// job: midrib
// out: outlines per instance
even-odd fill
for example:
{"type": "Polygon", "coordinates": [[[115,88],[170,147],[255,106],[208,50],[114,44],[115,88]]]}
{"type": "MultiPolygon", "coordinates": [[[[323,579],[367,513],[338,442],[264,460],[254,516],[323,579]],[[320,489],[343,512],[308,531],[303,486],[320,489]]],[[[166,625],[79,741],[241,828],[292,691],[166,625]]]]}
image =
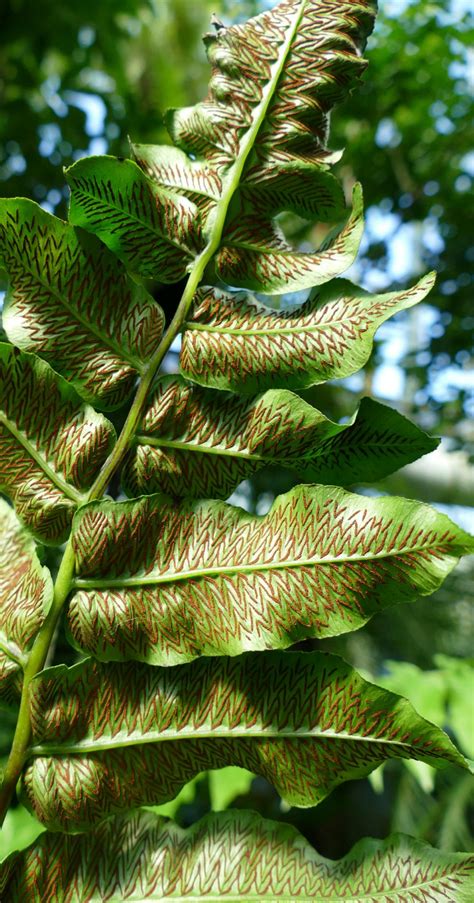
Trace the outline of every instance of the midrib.
{"type": "Polygon", "coordinates": [[[394,747],[398,749],[413,749],[413,743],[381,737],[374,737],[342,731],[313,729],[309,730],[265,728],[258,724],[248,728],[233,728],[216,726],[205,731],[192,724],[183,729],[150,731],[145,734],[139,731],[130,732],[120,731],[112,737],[83,739],[72,743],[62,742],[61,744],[45,743],[34,745],[29,749],[29,753],[36,755],[70,754],[83,751],[99,751],[162,742],[173,742],[192,739],[199,740],[222,738],[236,739],[251,738],[259,739],[264,737],[268,739],[290,738],[317,741],[318,739],[340,741],[349,741],[394,747]]]}
{"type": "Polygon", "coordinates": [[[102,344],[106,346],[116,354],[119,359],[127,361],[133,367],[140,372],[143,367],[142,361],[133,357],[132,355],[128,355],[124,349],[110,337],[106,334],[95,328],[92,318],[88,320],[81,316],[77,308],[71,304],[67,298],[66,298],[53,288],[51,283],[43,282],[39,275],[31,269],[28,270],[30,274],[42,287],[46,291],[58,301],[61,306],[65,307],[84,328],[89,333],[102,344]]]}
{"type": "Polygon", "coordinates": [[[279,58],[271,77],[262,91],[262,97],[259,104],[255,107],[253,120],[252,124],[241,140],[237,157],[222,180],[222,189],[221,198],[216,207],[213,225],[208,245],[202,254],[208,263],[219,249],[226,218],[231,201],[240,184],[242,174],[249,155],[253,148],[260,129],[265,122],[268,109],[273,99],[278,82],[284,70],[285,64],[304,12],[308,0],[302,0],[298,11],[295,15],[293,24],[289,29],[285,40],[282,44],[279,58]]]}
{"type": "MultiPolygon", "coordinates": [[[[265,336],[272,335],[281,335],[295,333],[301,335],[305,333],[320,332],[325,330],[343,325],[352,318],[348,315],[338,320],[332,320],[321,323],[313,324],[296,324],[292,326],[252,329],[251,327],[243,328],[237,328],[221,326],[209,326],[205,324],[197,323],[189,320],[186,324],[186,331],[202,331],[226,335],[247,335],[254,336],[261,335],[265,336]]],[[[375,317],[371,324],[372,325],[379,321],[375,317]]],[[[268,312],[270,315],[275,312],[269,308],[268,312]]]]}
{"type": "Polygon", "coordinates": [[[58,489],[65,495],[76,503],[81,503],[84,499],[84,495],[63,479],[47,462],[34,447],[28,439],[22,432],[18,430],[14,423],[7,418],[4,414],[0,412],[0,423],[5,426],[47,477],[54,485],[58,489]]]}
{"type": "MultiPolygon", "coordinates": [[[[189,440],[170,440],[159,437],[140,434],[136,436],[136,440],[139,445],[161,448],[171,448],[188,452],[251,460],[268,464],[281,464],[288,463],[294,465],[317,463],[319,458],[337,454],[340,449],[327,444],[321,448],[314,450],[311,456],[306,455],[299,456],[295,461],[288,453],[282,456],[276,457],[264,454],[252,453],[245,449],[237,449],[220,446],[209,446],[193,442],[189,440]]],[[[365,442],[359,446],[351,446],[352,451],[360,454],[369,449],[378,449],[382,448],[386,451],[404,449],[407,444],[411,445],[416,444],[414,440],[397,437],[397,442],[393,442],[387,447],[387,440],[365,442]]],[[[333,440],[341,442],[340,433],[350,428],[354,424],[335,424],[340,428],[328,437],[323,437],[319,441],[328,443],[333,440]]],[[[295,454],[300,452],[296,449],[295,454]]]]}
{"type": "MultiPolygon", "coordinates": [[[[73,582],[74,588],[81,589],[103,589],[151,586],[164,583],[174,583],[208,576],[237,575],[261,571],[294,570],[300,568],[376,560],[381,560],[392,557],[399,557],[407,553],[413,554],[419,551],[427,551],[426,545],[404,547],[387,552],[375,553],[368,553],[361,555],[342,555],[335,557],[314,558],[290,560],[274,563],[264,561],[242,566],[236,565],[215,566],[201,569],[197,568],[178,572],[166,572],[158,574],[132,577],[110,578],[83,578],[77,577],[73,582]]],[[[438,546],[434,544],[429,546],[430,551],[435,550],[438,546]]]]}
{"type": "Polygon", "coordinates": [[[277,463],[277,459],[272,458],[261,454],[251,453],[245,449],[238,450],[215,446],[214,447],[197,444],[193,444],[184,440],[169,440],[143,435],[139,435],[135,438],[139,444],[158,448],[162,447],[201,453],[219,456],[224,456],[249,460],[260,461],[268,463],[277,463]]]}

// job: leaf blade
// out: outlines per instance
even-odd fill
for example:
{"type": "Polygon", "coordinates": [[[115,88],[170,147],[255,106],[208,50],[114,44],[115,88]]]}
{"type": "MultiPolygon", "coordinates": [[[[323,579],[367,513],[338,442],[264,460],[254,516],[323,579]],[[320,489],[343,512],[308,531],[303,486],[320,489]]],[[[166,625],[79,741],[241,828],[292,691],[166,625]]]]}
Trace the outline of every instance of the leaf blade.
{"type": "Polygon", "coordinates": [[[366,682],[340,658],[320,653],[254,653],[236,659],[202,660],[175,668],[151,668],[146,665],[104,665],[91,660],[69,669],[62,667],[50,669],[35,680],[31,694],[32,761],[24,776],[25,795],[38,818],[56,829],[85,828],[96,819],[124,808],[165,802],[200,771],[230,765],[241,766],[268,779],[288,802],[301,806],[315,805],[342,781],[364,776],[384,761],[393,757],[416,758],[442,768],[449,762],[467,768],[467,762],[443,732],[420,717],[406,700],[366,682]],[[81,773],[85,791],[77,800],[77,788],[81,773]]]}
{"type": "Polygon", "coordinates": [[[81,159],[66,171],[66,177],[71,190],[70,220],[74,225],[83,227],[98,236],[124,263],[130,271],[165,283],[178,281],[185,276],[188,265],[202,248],[197,207],[185,197],[160,189],[149,180],[134,162],[105,156],[81,159]]]}
{"type": "Polygon", "coordinates": [[[2,401],[0,411],[0,487],[13,501],[20,519],[24,521],[37,539],[48,544],[59,544],[67,538],[75,509],[84,499],[86,491],[92,483],[100,466],[104,463],[115,441],[115,432],[110,422],[87,405],[83,404],[73,388],[44,361],[34,355],[19,351],[11,345],[0,343],[0,381],[2,401]]]}
{"type": "Polygon", "coordinates": [[[277,499],[268,515],[257,518],[222,502],[174,502],[159,494],[121,503],[103,502],[83,506],[75,519],[72,539],[77,565],[75,591],[69,604],[68,623],[74,644],[104,661],[134,658],[156,664],[176,664],[203,655],[234,655],[247,650],[285,647],[308,636],[332,636],[354,629],[387,605],[429,594],[440,584],[459,556],[472,548],[474,540],[433,509],[407,500],[357,496],[335,487],[301,486],[277,499]]]}
{"type": "Polygon", "coordinates": [[[28,650],[43,622],[52,601],[53,587],[50,573],[46,567],[42,567],[38,559],[34,542],[19,522],[14,512],[4,500],[0,498],[0,698],[9,704],[18,701],[21,684],[22,672],[28,650]]]}
{"type": "Polygon", "coordinates": [[[194,158],[205,160],[218,170],[231,166],[239,154],[257,117],[259,121],[254,141],[252,165],[272,168],[275,163],[289,160],[320,161],[325,159],[329,109],[347,94],[356,78],[366,66],[359,55],[373,26],[375,5],[371,0],[360,0],[357,4],[341,3],[336,13],[311,0],[288,0],[244,23],[205,36],[206,50],[213,70],[207,99],[193,107],[169,111],[165,120],[174,143],[194,158]]]}
{"type": "Polygon", "coordinates": [[[115,898],[137,901],[198,896],[202,900],[226,899],[241,900],[309,899],[362,901],[375,894],[382,903],[411,903],[432,898],[449,903],[468,903],[474,865],[472,856],[454,853],[442,853],[426,844],[404,835],[394,835],[384,840],[362,839],[342,860],[334,861],[321,857],[293,827],[261,818],[253,812],[231,812],[211,814],[186,830],[152,813],[141,812],[110,820],[97,828],[91,836],[46,834],[21,854],[14,854],[2,866],[0,885],[6,903],[20,899],[30,903],[40,894],[45,903],[53,903],[41,866],[46,859],[54,867],[58,892],[67,900],[80,899],[86,887],[96,899],[115,898]],[[117,863],[117,854],[120,850],[120,868],[117,863]]]}
{"type": "Polygon", "coordinates": [[[195,306],[185,327],[180,358],[181,374],[202,386],[249,394],[277,387],[297,390],[354,373],[365,364],[371,352],[373,336],[378,326],[395,313],[412,306],[424,298],[434,283],[434,275],[430,273],[409,290],[374,297],[344,280],[336,280],[318,290],[302,307],[281,313],[271,310],[253,299],[246,299],[210,288],[202,288],[196,295],[195,306]]]}
{"type": "Polygon", "coordinates": [[[164,377],[159,380],[139,428],[136,443],[126,462],[122,476],[122,485],[130,497],[162,491],[172,496],[226,498],[241,481],[266,466],[278,466],[293,469],[306,481],[344,485],[375,481],[434,449],[439,444],[395,411],[368,398],[363,399],[358,410],[347,424],[335,424],[306,402],[287,390],[270,390],[256,397],[239,396],[203,389],[178,377],[164,377]]]}
{"type": "Polygon", "coordinates": [[[362,191],[360,185],[356,185],[353,194],[353,207],[350,217],[340,231],[314,253],[296,251],[274,230],[256,217],[256,211],[247,217],[240,216],[226,230],[223,237],[223,244],[216,257],[215,265],[218,277],[226,283],[266,294],[297,291],[320,285],[341,274],[351,266],[357,255],[364,228],[362,191]]]}
{"type": "Polygon", "coordinates": [[[26,199],[0,200],[0,212],[5,222],[0,227],[0,259],[8,274],[10,282],[4,312],[4,326],[9,339],[22,350],[38,353],[73,384],[77,391],[88,401],[105,409],[117,408],[130,396],[138,375],[158,344],[163,331],[164,317],[162,310],[142,287],[129,280],[119,262],[97,240],[46,212],[35,203],[26,199]]]}

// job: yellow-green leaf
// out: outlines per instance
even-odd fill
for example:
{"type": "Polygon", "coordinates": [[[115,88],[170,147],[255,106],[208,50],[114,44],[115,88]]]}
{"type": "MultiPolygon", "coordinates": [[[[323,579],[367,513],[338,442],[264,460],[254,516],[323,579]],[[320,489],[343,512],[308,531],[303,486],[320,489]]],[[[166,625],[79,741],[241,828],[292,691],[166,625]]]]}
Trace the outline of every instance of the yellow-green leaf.
{"type": "Polygon", "coordinates": [[[247,650],[282,648],[310,636],[331,636],[355,629],[388,605],[411,601],[436,589],[462,554],[474,549],[474,540],[446,517],[427,506],[398,498],[367,498],[333,487],[303,485],[278,498],[267,516],[256,517],[223,502],[207,501],[177,504],[165,496],[155,495],[125,502],[99,501],[82,507],[74,520],[72,541],[76,559],[75,591],[69,604],[68,623],[75,644],[103,660],[133,659],[169,665],[191,660],[199,655],[235,655],[247,650]]]}

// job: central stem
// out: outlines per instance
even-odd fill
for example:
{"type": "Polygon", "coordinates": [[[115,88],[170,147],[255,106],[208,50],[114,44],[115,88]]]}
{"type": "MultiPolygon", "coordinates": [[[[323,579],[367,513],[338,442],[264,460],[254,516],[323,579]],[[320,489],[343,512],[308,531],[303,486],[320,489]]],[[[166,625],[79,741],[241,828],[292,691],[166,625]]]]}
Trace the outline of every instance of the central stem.
{"type": "MultiPolygon", "coordinates": [[[[251,125],[240,141],[239,152],[223,179],[221,197],[211,215],[208,225],[208,242],[194,262],[185,288],[174,317],[145,369],[123,428],[111,453],[105,462],[82,504],[102,497],[112,477],[122,461],[137,430],[152,383],[163,359],[174,339],[181,331],[193,298],[206,269],[220,246],[225,223],[230,204],[237,190],[248,158],[251,153],[261,127],[264,122],[287,58],[299,23],[305,7],[305,0],[302,0],[282,45],[279,56],[272,68],[271,76],[263,89],[259,103],[254,107],[251,125]]],[[[73,585],[75,562],[71,538],[69,538],[56,579],[52,605],[36,639],[25,669],[19,713],[13,742],[0,791],[0,827],[3,822],[15,787],[27,757],[31,736],[31,727],[29,713],[29,695],[31,681],[44,667],[59,618],[73,585]]]]}
{"type": "MultiPolygon", "coordinates": [[[[29,714],[29,694],[31,681],[44,667],[59,618],[73,584],[75,564],[71,536],[66,546],[56,578],[51,607],[36,638],[24,672],[23,687],[15,733],[8,761],[4,773],[0,793],[0,826],[2,825],[18,779],[24,765],[31,736],[31,726],[29,714]]],[[[209,243],[195,262],[174,317],[147,366],[139,385],[122,430],[110,455],[104,464],[85,499],[84,503],[100,498],[120,464],[140,421],[150,387],[162,361],[176,335],[181,331],[194,294],[202,278],[204,270],[214,252],[209,243]]]]}

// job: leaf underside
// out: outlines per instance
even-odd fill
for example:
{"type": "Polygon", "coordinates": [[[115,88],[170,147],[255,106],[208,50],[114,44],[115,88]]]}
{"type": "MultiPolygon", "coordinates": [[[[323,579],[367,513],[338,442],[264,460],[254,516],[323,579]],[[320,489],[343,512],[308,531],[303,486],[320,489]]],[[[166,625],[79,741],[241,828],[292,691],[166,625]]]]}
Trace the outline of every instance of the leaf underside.
{"type": "Polygon", "coordinates": [[[181,371],[184,376],[204,386],[250,394],[277,387],[298,390],[332,379],[346,377],[360,369],[369,359],[375,330],[390,316],[421,301],[431,289],[435,278],[430,273],[409,290],[381,295],[371,295],[346,280],[335,280],[315,291],[303,306],[280,312],[272,310],[253,298],[206,287],[196,293],[194,306],[186,324],[180,358],[181,371]]]}
{"type": "Polygon", "coordinates": [[[56,903],[59,893],[63,903],[109,899],[139,901],[169,898],[211,900],[273,900],[364,901],[377,899],[381,903],[428,903],[434,900],[449,903],[468,903],[473,878],[474,858],[464,854],[440,852],[406,835],[394,835],[382,841],[369,839],[359,841],[342,860],[332,861],[320,856],[292,826],[267,820],[245,810],[210,814],[186,831],[150,812],[140,812],[108,820],[87,837],[44,834],[26,851],[14,854],[0,868],[0,889],[4,903],[33,903],[40,898],[45,903],[56,903]],[[46,861],[56,877],[53,890],[44,870],[46,861]]]}
{"type": "Polygon", "coordinates": [[[341,188],[325,168],[331,157],[326,148],[330,108],[343,100],[366,65],[359,55],[373,26],[375,6],[374,0],[341,1],[336,12],[310,0],[289,0],[242,25],[226,28],[204,38],[212,72],[207,99],[196,106],[167,113],[166,122],[175,147],[131,146],[136,162],[104,157],[81,160],[66,172],[71,191],[70,221],[95,233],[135,272],[169,283],[183,277],[193,257],[211,240],[216,225],[222,237],[213,264],[216,274],[227,283],[267,292],[311,287],[345,271],[355,258],[362,233],[362,202],[360,188],[355,188],[352,217],[315,253],[304,254],[292,248],[271,221],[278,212],[288,209],[324,222],[345,220],[344,200],[341,188]],[[174,239],[170,241],[170,221],[174,239]]]}
{"type": "Polygon", "coordinates": [[[88,660],[70,669],[60,666],[43,673],[32,685],[31,718],[33,733],[30,762],[24,775],[24,793],[28,805],[42,822],[56,830],[84,830],[100,818],[120,810],[146,804],[158,804],[173,798],[183,785],[201,771],[235,764],[267,778],[290,804],[302,806],[315,805],[342,781],[366,775],[382,762],[393,757],[418,758],[440,768],[449,762],[466,767],[466,762],[441,730],[423,720],[406,700],[366,682],[350,666],[335,656],[318,653],[293,653],[271,652],[264,656],[255,653],[236,658],[204,659],[176,668],[152,668],[146,665],[104,664],[88,660]]]}
{"type": "Polygon", "coordinates": [[[127,460],[122,476],[122,485],[130,497],[162,491],[170,496],[198,498],[205,497],[226,499],[240,482],[264,467],[273,465],[294,469],[303,480],[344,485],[378,480],[435,448],[438,443],[392,409],[368,398],[363,399],[359,409],[349,423],[339,425],[329,420],[320,412],[294,394],[285,390],[272,390],[253,398],[215,392],[187,383],[179,377],[169,376],[159,380],[138,430],[135,445],[127,460]]]}
{"type": "Polygon", "coordinates": [[[336,231],[314,252],[303,252],[293,249],[276,226],[262,219],[253,211],[246,216],[240,214],[228,226],[223,237],[224,245],[216,256],[215,267],[217,277],[227,284],[267,294],[298,291],[318,286],[341,274],[351,266],[357,255],[363,232],[363,199],[360,185],[355,185],[353,193],[353,207],[351,215],[344,226],[336,231]]]}
{"type": "Polygon", "coordinates": [[[326,147],[329,109],[344,98],[366,65],[359,55],[373,26],[374,2],[339,3],[337,14],[315,2],[289,0],[242,25],[233,26],[205,36],[205,45],[212,68],[208,97],[194,107],[169,112],[166,121],[171,137],[180,150],[171,153],[160,148],[132,148],[136,159],[158,184],[168,184],[192,199],[199,198],[205,231],[210,235],[219,214],[219,202],[231,187],[233,195],[215,261],[216,274],[227,283],[268,293],[310,287],[344,271],[354,261],[362,231],[360,191],[355,192],[353,217],[331,245],[309,255],[293,250],[272,222],[272,216],[285,209],[324,221],[341,219],[343,200],[341,190],[323,168],[329,157],[326,147]],[[194,160],[191,166],[185,162],[183,151],[194,160]]]}
{"type": "Polygon", "coordinates": [[[241,26],[221,27],[204,38],[212,72],[207,99],[191,108],[170,111],[165,119],[175,147],[132,145],[133,161],[101,156],[79,161],[66,172],[71,191],[70,224],[56,219],[29,200],[0,200],[0,265],[10,277],[3,319],[8,339],[22,349],[0,344],[0,490],[10,496],[30,535],[0,498],[0,697],[9,704],[18,700],[23,666],[52,601],[52,578],[39,561],[32,538],[55,545],[71,536],[76,567],[67,609],[69,637],[76,647],[95,656],[69,669],[63,665],[40,672],[28,686],[32,736],[20,785],[23,801],[51,831],[0,866],[1,901],[193,898],[416,901],[469,901],[474,858],[440,853],[405,836],[362,841],[338,863],[320,857],[293,828],[236,810],[210,816],[186,831],[136,807],[166,803],[200,772],[234,765],[265,777],[290,805],[314,806],[343,781],[360,778],[393,757],[470,768],[445,733],[421,717],[406,700],[368,682],[335,655],[276,652],[309,637],[333,636],[359,627],[384,607],[433,592],[474,541],[442,514],[412,501],[357,496],[335,486],[301,486],[276,500],[268,515],[257,518],[220,501],[195,501],[201,496],[224,497],[263,466],[289,467],[306,480],[345,485],[380,479],[438,444],[399,414],[367,398],[348,424],[335,424],[291,392],[355,373],[368,361],[376,329],[389,317],[423,299],[434,283],[432,273],[409,290],[373,296],[339,277],[356,258],[363,230],[362,191],[355,185],[350,213],[340,184],[327,170],[339,156],[326,150],[330,109],[345,98],[366,66],[360,56],[373,25],[376,0],[286,0],[241,26]],[[140,281],[175,283],[191,273],[212,285],[198,289],[184,325],[179,376],[159,379],[124,463],[121,486],[132,500],[84,502],[115,442],[114,426],[92,408],[115,410],[127,402],[163,336],[164,314],[140,281]],[[314,253],[292,247],[275,217],[284,211],[334,226],[314,253]],[[275,310],[236,288],[268,294],[313,290],[303,306],[275,310]]]}
{"type": "Polygon", "coordinates": [[[53,588],[51,579],[48,569],[41,566],[37,556],[34,542],[19,522],[13,510],[4,500],[0,498],[0,700],[9,704],[17,702],[21,687],[22,669],[26,659],[26,655],[43,621],[52,600],[53,588]]]}
{"type": "Polygon", "coordinates": [[[9,283],[2,323],[9,339],[23,350],[39,354],[67,379],[86,400],[103,409],[117,408],[130,396],[139,373],[159,342],[163,330],[164,318],[162,310],[144,289],[129,279],[117,259],[93,237],[49,214],[33,202],[25,199],[0,200],[0,213],[6,225],[0,225],[0,263],[7,271],[9,283]]]}
{"type": "Polygon", "coordinates": [[[165,496],[155,495],[125,502],[96,501],[78,511],[73,528],[73,546],[76,558],[75,592],[69,604],[68,623],[75,645],[103,660],[139,659],[154,664],[178,664],[201,655],[236,655],[244,651],[286,647],[309,636],[331,636],[355,629],[388,605],[413,600],[436,589],[461,555],[473,546],[473,540],[447,518],[424,505],[402,499],[370,498],[349,493],[339,488],[305,485],[279,497],[266,517],[256,517],[220,501],[183,502],[180,506],[165,496]]]}
{"type": "Polygon", "coordinates": [[[225,173],[241,152],[249,131],[259,116],[258,127],[243,183],[262,183],[279,163],[300,162],[323,163],[327,155],[326,144],[330,108],[343,100],[367,65],[359,56],[373,25],[376,4],[372,0],[340,1],[336,10],[313,0],[285,0],[273,9],[247,21],[205,36],[204,41],[212,70],[208,96],[195,106],[168,112],[166,122],[174,143],[199,163],[219,173],[225,173]]]}
{"type": "Polygon", "coordinates": [[[67,539],[76,507],[84,501],[86,493],[111,450],[115,440],[115,429],[105,417],[83,403],[73,388],[44,361],[32,354],[22,352],[10,345],[2,343],[0,349],[0,489],[12,499],[20,518],[40,542],[57,545],[67,539]]]}
{"type": "Polygon", "coordinates": [[[66,171],[66,175],[71,191],[70,220],[75,226],[80,226],[97,235],[124,263],[129,271],[167,283],[177,281],[186,275],[187,267],[202,247],[198,210],[191,201],[174,193],[159,188],[148,179],[134,162],[106,156],[81,159],[66,171]]]}

